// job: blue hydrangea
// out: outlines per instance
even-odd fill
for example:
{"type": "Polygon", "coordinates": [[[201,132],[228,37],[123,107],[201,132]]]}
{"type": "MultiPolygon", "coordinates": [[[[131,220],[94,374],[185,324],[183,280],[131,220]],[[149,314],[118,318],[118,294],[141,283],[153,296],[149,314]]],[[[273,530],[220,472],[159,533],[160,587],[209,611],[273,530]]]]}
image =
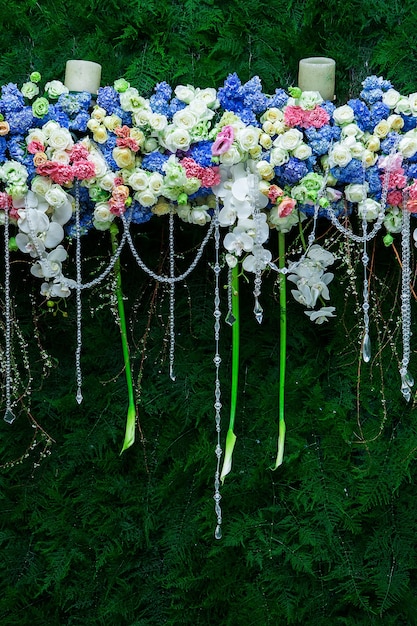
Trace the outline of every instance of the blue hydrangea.
{"type": "Polygon", "coordinates": [[[365,179],[369,185],[369,193],[377,199],[381,198],[382,186],[380,175],[380,171],[376,164],[373,166],[365,170],[365,179]]]}
{"type": "Polygon", "coordinates": [[[184,109],[187,105],[185,102],[181,101],[177,98],[173,98],[169,104],[168,112],[168,116],[167,114],[168,119],[172,119],[173,115],[178,111],[184,109]]]}
{"type": "Polygon", "coordinates": [[[69,129],[76,132],[80,132],[84,133],[87,129],[87,124],[90,118],[89,113],[85,111],[81,111],[75,116],[73,120],[70,121],[69,125],[69,129]]]}
{"type": "Polygon", "coordinates": [[[330,169],[331,174],[337,179],[339,183],[362,183],[364,179],[364,171],[362,162],[357,159],[353,159],[344,167],[334,167],[330,169]]]}
{"type": "Polygon", "coordinates": [[[159,114],[164,115],[168,117],[170,113],[169,104],[166,100],[162,98],[155,94],[151,96],[149,101],[152,111],[159,114]]]}
{"type": "Polygon", "coordinates": [[[2,96],[0,100],[0,112],[5,114],[11,111],[16,111],[21,109],[24,105],[24,99],[23,95],[18,88],[16,84],[9,83],[1,87],[2,96]]]}
{"type": "Polygon", "coordinates": [[[4,163],[7,159],[6,153],[7,149],[7,142],[5,137],[1,136],[0,137],[0,163],[4,163]]]}
{"type": "Polygon", "coordinates": [[[105,109],[109,115],[115,113],[115,108],[120,108],[120,99],[119,94],[113,87],[108,86],[104,87],[99,87],[97,95],[97,105],[105,109]]]}
{"type": "Polygon", "coordinates": [[[403,134],[404,133],[414,129],[417,125],[417,117],[411,116],[401,115],[401,116],[404,121],[404,125],[402,129],[403,134]]]}
{"type": "Polygon", "coordinates": [[[158,151],[154,151],[149,154],[145,155],[142,160],[142,168],[149,171],[154,172],[158,172],[163,175],[164,173],[163,166],[168,160],[168,155],[163,154],[158,151]]]}
{"type": "Polygon", "coordinates": [[[56,108],[65,112],[68,116],[73,117],[78,114],[82,110],[88,110],[91,103],[91,95],[87,92],[82,92],[78,93],[65,93],[60,95],[56,104],[56,108]]]}
{"type": "Polygon", "coordinates": [[[126,214],[127,221],[129,221],[136,224],[140,224],[148,222],[154,215],[149,207],[144,207],[136,201],[134,201],[131,206],[128,210],[126,214]]]}
{"type": "Polygon", "coordinates": [[[212,141],[201,141],[192,145],[192,146],[189,152],[191,158],[193,158],[200,166],[204,167],[208,167],[213,165],[211,147],[212,149],[212,141]]]}
{"type": "Polygon", "coordinates": [[[276,88],[275,93],[267,98],[266,108],[271,108],[275,107],[278,108],[282,108],[287,102],[289,97],[285,90],[281,88],[276,88]]]}
{"type": "Polygon", "coordinates": [[[371,117],[370,111],[364,102],[359,99],[351,99],[346,103],[353,109],[355,116],[355,121],[358,127],[364,132],[372,130],[371,117]]]}
{"type": "MultiPolygon", "coordinates": [[[[405,173],[407,177],[407,178],[416,179],[417,177],[417,163],[412,163],[408,164],[405,164],[405,173]]],[[[0,148],[1,150],[1,145],[0,148]]]]}
{"type": "Polygon", "coordinates": [[[390,114],[390,108],[386,105],[381,102],[377,102],[371,106],[370,114],[371,124],[374,128],[380,121],[387,118],[390,114]]]}
{"type": "Polygon", "coordinates": [[[31,106],[25,106],[19,110],[9,111],[6,115],[6,119],[10,126],[10,133],[15,134],[22,134],[27,132],[34,124],[34,119],[31,106]]]}
{"type": "Polygon", "coordinates": [[[389,132],[385,139],[383,141],[382,140],[380,145],[382,153],[387,154],[389,154],[397,142],[399,137],[397,132],[393,131],[389,132]]]}
{"type": "Polygon", "coordinates": [[[313,154],[320,156],[326,154],[330,147],[331,143],[339,138],[341,131],[340,127],[333,127],[326,125],[318,129],[311,127],[305,130],[305,134],[308,141],[308,145],[312,148],[313,154]]]}
{"type": "Polygon", "coordinates": [[[274,168],[276,174],[278,178],[278,183],[281,186],[289,185],[293,185],[301,180],[309,171],[308,167],[305,161],[302,161],[294,157],[290,157],[289,161],[285,164],[274,168]]]}
{"type": "Polygon", "coordinates": [[[116,146],[117,137],[114,135],[110,135],[106,143],[101,145],[101,151],[106,162],[109,168],[115,171],[120,169],[114,159],[112,154],[113,150],[116,146]]]}

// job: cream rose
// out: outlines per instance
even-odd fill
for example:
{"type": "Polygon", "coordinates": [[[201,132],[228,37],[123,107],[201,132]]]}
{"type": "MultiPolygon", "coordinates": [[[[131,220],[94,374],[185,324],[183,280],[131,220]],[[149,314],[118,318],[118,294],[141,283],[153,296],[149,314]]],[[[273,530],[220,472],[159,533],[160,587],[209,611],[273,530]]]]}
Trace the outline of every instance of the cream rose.
{"type": "Polygon", "coordinates": [[[288,151],[284,149],[279,147],[276,147],[271,149],[270,156],[270,161],[271,165],[276,166],[280,166],[288,162],[289,160],[289,155],[288,151]]]}
{"type": "Polygon", "coordinates": [[[283,117],[283,112],[278,108],[274,107],[270,107],[272,108],[267,109],[261,118],[261,122],[266,123],[274,124],[278,121],[282,121],[284,116],[283,117]]]}
{"type": "Polygon", "coordinates": [[[364,201],[367,195],[369,188],[369,183],[359,184],[352,183],[345,187],[345,196],[348,201],[356,203],[364,201]]]}
{"type": "Polygon", "coordinates": [[[411,114],[411,110],[409,101],[408,97],[404,96],[401,96],[396,105],[394,111],[395,113],[400,114],[410,115],[411,114]]]}
{"type": "Polygon", "coordinates": [[[176,87],[174,91],[175,95],[179,100],[188,104],[194,99],[195,95],[195,88],[189,85],[185,86],[184,85],[180,85],[176,87]]]}
{"type": "Polygon", "coordinates": [[[312,155],[312,151],[311,147],[304,143],[304,142],[300,144],[299,144],[292,153],[293,156],[301,160],[303,160],[307,159],[312,155]]]}
{"type": "Polygon", "coordinates": [[[47,149],[47,153],[52,161],[67,165],[70,161],[70,158],[69,153],[63,150],[53,150],[47,149]]]}
{"type": "Polygon", "coordinates": [[[272,147],[272,140],[269,134],[262,132],[259,137],[259,143],[263,149],[268,150],[272,147]]]}
{"type": "Polygon", "coordinates": [[[254,148],[258,145],[259,136],[261,132],[259,128],[253,126],[249,126],[245,128],[238,131],[236,139],[237,142],[242,151],[248,151],[254,148]]]}
{"type": "Polygon", "coordinates": [[[371,198],[367,198],[366,200],[362,201],[358,204],[358,216],[362,219],[364,216],[367,221],[372,221],[376,219],[381,209],[381,205],[376,201],[371,198]]]}
{"type": "Polygon", "coordinates": [[[50,205],[54,207],[60,207],[69,200],[66,193],[59,184],[54,184],[45,192],[45,199],[48,203],[50,205]]]}
{"type": "Polygon", "coordinates": [[[35,176],[31,184],[31,190],[38,195],[44,197],[47,192],[51,187],[52,181],[50,178],[42,176],[35,176]]]}
{"type": "Polygon", "coordinates": [[[150,207],[156,204],[157,200],[157,195],[153,193],[151,189],[147,189],[145,190],[136,192],[134,196],[135,198],[142,206],[146,207],[150,207]]]}
{"type": "Polygon", "coordinates": [[[114,214],[111,213],[109,204],[106,202],[101,202],[96,204],[93,215],[94,222],[97,223],[109,226],[111,222],[112,222],[114,218],[114,214]]]}
{"type": "Polygon", "coordinates": [[[127,180],[127,184],[132,187],[135,191],[143,191],[147,189],[149,185],[149,179],[148,175],[144,170],[140,169],[132,173],[127,180]]]}
{"type": "Polygon", "coordinates": [[[167,127],[168,123],[167,117],[164,115],[157,113],[152,113],[149,120],[150,126],[152,130],[157,132],[161,132],[167,127]]]}
{"type": "Polygon", "coordinates": [[[103,123],[106,129],[112,132],[117,128],[121,127],[122,125],[122,119],[118,116],[115,114],[113,114],[109,116],[106,115],[103,119],[103,123]]]}
{"type": "Polygon", "coordinates": [[[197,116],[193,113],[189,107],[188,107],[176,112],[173,116],[173,124],[178,128],[188,130],[192,129],[196,125],[197,121],[197,116]]]}
{"type": "Polygon", "coordinates": [[[95,106],[91,114],[91,118],[100,122],[104,122],[103,121],[107,114],[105,109],[99,106],[95,106]]]}
{"type": "Polygon", "coordinates": [[[380,147],[380,140],[378,136],[372,135],[367,139],[366,146],[368,150],[375,152],[379,151],[380,147]]]}
{"type": "Polygon", "coordinates": [[[383,119],[376,125],[374,129],[374,133],[377,137],[382,138],[386,137],[389,132],[391,129],[390,123],[386,120],[383,119]]]}
{"type": "Polygon", "coordinates": [[[189,132],[183,128],[178,128],[170,124],[163,136],[163,141],[166,147],[170,152],[174,153],[178,150],[186,151],[190,148],[191,138],[189,132]]]}
{"type": "Polygon", "coordinates": [[[149,177],[148,181],[149,187],[155,194],[160,194],[162,191],[164,180],[163,176],[161,174],[157,172],[153,172],[149,177]]]}
{"type": "Polygon", "coordinates": [[[401,97],[401,94],[397,91],[393,88],[389,89],[383,94],[382,98],[382,102],[391,109],[394,109],[398,103],[401,97]]]}
{"type": "Polygon", "coordinates": [[[389,123],[392,130],[394,131],[398,131],[402,129],[404,125],[404,121],[402,117],[400,115],[396,114],[392,114],[387,118],[387,122],[389,123]]]}
{"type": "Polygon", "coordinates": [[[376,163],[378,159],[378,155],[374,152],[368,149],[365,149],[362,155],[362,162],[363,164],[366,168],[371,167],[376,163]]]}
{"type": "Polygon", "coordinates": [[[104,144],[108,139],[108,133],[106,128],[104,125],[100,125],[93,133],[93,140],[100,144],[104,144]]]}
{"type": "Polygon", "coordinates": [[[261,177],[262,179],[267,181],[271,180],[274,176],[274,169],[272,165],[268,162],[264,160],[263,160],[256,162],[256,168],[258,173],[261,177]]]}
{"type": "Polygon", "coordinates": [[[129,168],[135,164],[135,156],[133,152],[128,148],[116,147],[112,150],[112,155],[118,167],[123,168],[129,168]]]}
{"type": "Polygon", "coordinates": [[[114,186],[114,182],[116,178],[116,173],[109,171],[107,171],[104,175],[97,179],[97,182],[101,189],[105,190],[110,192],[114,186]]]}

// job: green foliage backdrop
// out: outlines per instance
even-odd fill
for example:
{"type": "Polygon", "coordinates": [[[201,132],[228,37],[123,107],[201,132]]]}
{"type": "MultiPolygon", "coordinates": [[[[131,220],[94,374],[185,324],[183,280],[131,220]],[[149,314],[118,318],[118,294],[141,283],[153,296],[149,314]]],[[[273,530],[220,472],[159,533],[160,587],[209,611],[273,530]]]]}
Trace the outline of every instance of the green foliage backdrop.
{"type": "MultiPolygon", "coordinates": [[[[332,290],[332,303],[338,307],[338,318],[324,327],[313,327],[295,301],[288,305],[287,447],[284,465],[274,473],[269,468],[276,454],[279,344],[279,309],[274,275],[265,277],[263,290],[264,322],[259,327],[253,316],[251,287],[242,285],[241,366],[235,462],[222,491],[223,540],[214,540],[213,482],[215,465],[212,250],[208,252],[185,285],[177,288],[176,382],[169,380],[167,331],[168,293],[138,271],[127,253],[121,260],[141,428],[135,446],[120,456],[127,402],[121,347],[110,291],[89,293],[84,309],[84,401],[80,408],[74,399],[75,302],[56,314],[40,304],[37,283],[32,285],[27,265],[18,260],[12,265],[13,293],[23,341],[29,345],[32,379],[31,414],[47,435],[22,414],[13,426],[0,425],[0,541],[3,567],[0,576],[0,621],[3,626],[181,625],[264,626],[282,624],[407,625],[416,623],[417,508],[414,481],[417,434],[414,406],[405,406],[398,388],[398,308],[391,311],[387,295],[398,290],[398,266],[391,251],[375,250],[373,320],[376,355],[370,366],[360,365],[357,326],[357,283],[340,281],[332,290]],[[50,358],[32,341],[35,335],[50,358]],[[32,301],[38,314],[33,322],[32,301]]],[[[355,92],[366,74],[381,73],[407,92],[415,91],[412,2],[237,2],[233,0],[197,2],[70,2],[13,0],[1,7],[0,80],[21,83],[34,68],[46,78],[62,78],[67,58],[85,58],[102,63],[104,85],[123,75],[145,92],[159,80],[218,86],[231,70],[245,79],[258,73],[268,88],[295,83],[299,57],[326,53],[338,62],[338,95],[355,92]]],[[[160,245],[167,235],[160,220],[137,229],[136,241],[143,255],[155,267],[164,263],[160,245]]],[[[224,327],[221,338],[223,403],[227,412],[231,368],[230,329],[224,327]]],[[[98,234],[83,245],[94,269],[97,250],[110,250],[110,243],[98,234]]],[[[198,233],[182,224],[177,244],[185,253],[198,242],[198,233]]],[[[360,258],[357,250],[346,250],[346,258],[360,258]]]]}

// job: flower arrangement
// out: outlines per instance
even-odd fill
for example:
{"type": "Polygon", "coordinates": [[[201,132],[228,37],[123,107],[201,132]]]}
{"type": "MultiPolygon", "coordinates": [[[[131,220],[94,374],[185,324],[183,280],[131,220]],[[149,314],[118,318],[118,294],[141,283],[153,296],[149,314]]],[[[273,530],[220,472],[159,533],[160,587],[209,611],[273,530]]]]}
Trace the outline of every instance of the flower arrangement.
{"type": "MultiPolygon", "coordinates": [[[[280,273],[282,320],[281,330],[280,391],[284,389],[285,363],[285,323],[286,279],[294,285],[291,293],[313,323],[322,324],[335,316],[328,287],[335,275],[328,270],[336,258],[316,241],[315,230],[318,218],[328,219],[334,227],[364,246],[363,265],[367,268],[366,244],[382,229],[385,246],[390,246],[396,233],[402,233],[404,251],[409,244],[409,217],[417,212],[417,94],[401,95],[388,81],[374,75],[365,79],[360,95],[339,106],[322,98],[319,92],[277,88],[273,94],[264,94],[259,76],[243,84],[235,73],[229,75],[220,89],[158,83],[148,98],[122,78],[98,90],[96,98],[85,92],[71,93],[60,81],[52,80],[40,88],[41,77],[35,71],[24,85],[7,84],[0,88],[0,219],[9,238],[9,225],[16,228],[8,246],[32,257],[31,273],[42,280],[40,291],[46,299],[67,297],[75,290],[80,298],[80,257],[75,281],[64,274],[67,252],[63,242],[94,230],[111,232],[113,253],[117,253],[117,223],[126,228],[166,215],[197,226],[213,223],[225,230],[222,245],[224,262],[230,269],[231,287],[237,295],[239,275],[254,275],[255,315],[260,322],[263,314],[258,300],[262,274],[267,269],[280,273]],[[284,236],[297,226],[305,248],[300,259],[287,262],[284,236]],[[276,264],[269,244],[274,230],[279,234],[279,257],[276,264]],[[362,236],[349,227],[351,216],[362,226],[362,236]],[[306,220],[312,225],[307,243],[303,237],[306,220]]],[[[401,370],[403,395],[409,400],[412,380],[407,371],[409,356],[409,318],[406,292],[409,286],[404,278],[402,295],[406,321],[403,331],[404,353],[401,370]]],[[[363,356],[369,361],[369,295],[365,285],[363,356]]],[[[222,477],[230,470],[235,437],[233,428],[235,399],[222,477]]],[[[285,428],[282,404],[276,468],[282,462],[285,428]]],[[[133,397],[130,393],[129,444],[133,439],[135,413],[133,397]]],[[[238,332],[234,333],[234,349],[238,352],[238,332]]],[[[235,367],[233,388],[237,394],[237,371],[235,367]]],[[[175,276],[169,278],[173,290],[175,276]]],[[[235,303],[234,318],[239,314],[235,303]]]]}

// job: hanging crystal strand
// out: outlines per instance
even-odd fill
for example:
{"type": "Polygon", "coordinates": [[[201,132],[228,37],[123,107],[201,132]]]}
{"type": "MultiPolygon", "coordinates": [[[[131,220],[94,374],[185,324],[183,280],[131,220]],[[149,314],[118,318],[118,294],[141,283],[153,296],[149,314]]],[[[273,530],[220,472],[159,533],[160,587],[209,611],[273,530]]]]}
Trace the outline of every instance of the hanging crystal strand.
{"type": "Polygon", "coordinates": [[[220,356],[220,320],[221,316],[220,305],[220,273],[221,269],[219,261],[220,240],[219,217],[219,208],[217,199],[214,218],[215,262],[214,266],[215,280],[214,315],[215,321],[214,325],[215,355],[213,360],[215,367],[215,400],[214,404],[215,412],[215,423],[217,435],[217,444],[215,450],[217,461],[214,485],[215,491],[213,497],[215,501],[215,512],[217,519],[217,523],[214,534],[216,539],[221,539],[222,535],[221,525],[222,523],[222,513],[220,503],[221,498],[220,489],[220,468],[222,452],[221,445],[221,410],[222,406],[221,401],[220,372],[221,357],[220,356]]]}
{"type": "Polygon", "coordinates": [[[82,269],[81,246],[80,208],[79,191],[79,182],[77,181],[75,185],[75,216],[76,238],[76,324],[76,347],[75,358],[76,376],[77,388],[76,399],[79,405],[83,401],[82,392],[82,379],[81,360],[82,338],[82,299],[81,295],[82,291],[82,269]]]}
{"type": "Polygon", "coordinates": [[[414,385],[414,381],[408,370],[410,355],[411,318],[411,310],[410,287],[411,276],[410,259],[410,214],[407,208],[407,202],[404,196],[402,215],[402,276],[401,299],[402,332],[403,354],[400,370],[401,382],[401,391],[406,401],[410,401],[411,397],[411,389],[414,385]]]}
{"type": "Polygon", "coordinates": [[[232,294],[233,296],[232,287],[232,268],[228,267],[228,275],[227,294],[228,310],[225,318],[225,322],[232,327],[236,320],[232,311],[232,294]]]}
{"type": "Polygon", "coordinates": [[[367,253],[367,222],[364,215],[362,220],[363,238],[363,250],[362,259],[364,275],[363,276],[363,302],[362,306],[363,312],[364,327],[362,343],[362,357],[364,362],[367,363],[371,360],[371,343],[369,333],[369,295],[368,272],[367,268],[369,260],[369,257],[367,253]]]}
{"type": "MultiPolygon", "coordinates": [[[[254,174],[250,173],[248,176],[248,184],[251,196],[251,202],[253,209],[253,217],[255,224],[256,233],[255,238],[255,246],[261,246],[260,235],[260,210],[256,198],[257,198],[259,178],[254,174]]],[[[262,270],[261,263],[257,261],[255,274],[253,296],[254,294],[254,307],[253,311],[256,319],[259,324],[262,323],[263,317],[263,309],[259,302],[259,296],[261,295],[262,277],[262,270]]]]}
{"type": "Polygon", "coordinates": [[[10,276],[10,261],[9,238],[9,216],[8,207],[4,211],[4,250],[5,272],[5,282],[4,286],[5,298],[5,393],[6,407],[4,419],[7,423],[12,424],[16,418],[12,410],[11,393],[12,378],[11,371],[11,345],[12,341],[11,334],[12,329],[11,318],[10,276]]]}
{"type": "Polygon", "coordinates": [[[169,317],[170,346],[169,351],[169,374],[172,381],[176,379],[174,372],[175,348],[175,260],[174,237],[174,211],[172,206],[171,208],[169,218],[169,252],[170,274],[170,278],[169,317]]]}

